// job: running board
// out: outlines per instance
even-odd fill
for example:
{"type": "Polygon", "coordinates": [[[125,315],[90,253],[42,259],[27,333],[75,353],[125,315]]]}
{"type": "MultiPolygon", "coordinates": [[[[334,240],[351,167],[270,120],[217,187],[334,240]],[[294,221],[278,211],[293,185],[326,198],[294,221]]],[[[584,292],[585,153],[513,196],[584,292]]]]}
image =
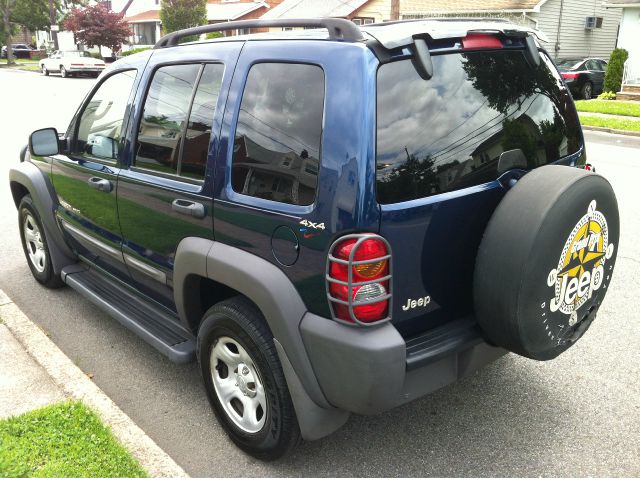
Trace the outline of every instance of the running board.
{"type": "Polygon", "coordinates": [[[195,340],[192,334],[179,323],[177,315],[151,302],[101,273],[78,264],[74,264],[64,268],[61,272],[63,281],[116,320],[132,331],[175,363],[186,363],[195,359],[195,340]]]}

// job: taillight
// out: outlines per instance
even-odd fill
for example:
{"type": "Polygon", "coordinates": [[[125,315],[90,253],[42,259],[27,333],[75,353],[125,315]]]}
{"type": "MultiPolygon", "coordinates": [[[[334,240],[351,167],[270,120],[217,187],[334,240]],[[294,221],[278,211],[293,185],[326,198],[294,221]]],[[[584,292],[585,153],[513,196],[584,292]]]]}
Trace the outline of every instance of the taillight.
{"type": "Polygon", "coordinates": [[[564,72],[566,73],[561,73],[561,76],[565,79],[576,79],[579,75],[579,73],[568,73],[564,72]]]}
{"type": "Polygon", "coordinates": [[[466,37],[462,38],[462,43],[463,49],[467,50],[486,49],[499,49],[503,47],[501,40],[495,36],[484,34],[468,34],[466,37]]]}
{"type": "Polygon", "coordinates": [[[327,283],[327,293],[334,319],[354,324],[367,325],[389,319],[391,307],[391,253],[388,241],[377,235],[369,233],[365,234],[354,234],[342,237],[333,244],[329,252],[326,277],[327,283]]]}
{"type": "Polygon", "coordinates": [[[72,64],[69,66],[76,68],[82,67],[85,65],[81,64],[72,64]]]}

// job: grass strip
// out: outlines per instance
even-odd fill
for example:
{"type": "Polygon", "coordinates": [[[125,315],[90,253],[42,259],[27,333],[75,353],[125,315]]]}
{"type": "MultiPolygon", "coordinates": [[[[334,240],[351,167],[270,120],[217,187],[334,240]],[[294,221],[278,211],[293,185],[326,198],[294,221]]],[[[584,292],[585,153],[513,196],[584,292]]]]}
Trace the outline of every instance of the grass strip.
{"type": "Polygon", "coordinates": [[[618,101],[596,100],[580,100],[575,102],[577,110],[580,112],[587,112],[618,115],[625,116],[640,117],[640,103],[618,101]]]}
{"type": "Polygon", "coordinates": [[[121,477],[148,477],[148,475],[123,446],[118,443],[108,428],[103,424],[95,413],[80,402],[64,402],[45,407],[16,417],[0,420],[0,476],[8,478],[29,477],[39,478],[50,477],[90,477],[94,478],[121,477]]]}
{"type": "Polygon", "coordinates": [[[591,116],[580,115],[580,121],[583,126],[593,126],[627,131],[640,132],[640,121],[636,120],[627,120],[615,118],[611,118],[591,116]]]}

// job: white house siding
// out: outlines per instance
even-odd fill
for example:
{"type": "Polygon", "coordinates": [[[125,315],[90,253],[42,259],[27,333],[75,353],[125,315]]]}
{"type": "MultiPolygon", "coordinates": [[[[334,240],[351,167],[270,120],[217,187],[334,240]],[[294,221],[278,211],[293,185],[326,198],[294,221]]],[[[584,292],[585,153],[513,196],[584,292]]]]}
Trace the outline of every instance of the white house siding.
{"type": "Polygon", "coordinates": [[[367,18],[374,18],[376,23],[390,20],[391,8],[391,0],[371,0],[351,15],[352,17],[367,18]]]}
{"type": "Polygon", "coordinates": [[[541,6],[539,13],[531,15],[538,21],[538,28],[544,32],[549,38],[549,43],[545,45],[550,54],[556,58],[600,57],[608,60],[610,54],[615,47],[618,29],[622,15],[620,9],[607,9],[602,6],[602,0],[549,0],[541,6]],[[603,17],[602,27],[591,30],[585,30],[584,25],[587,16],[603,17]],[[559,21],[561,21],[559,39],[557,34],[559,21]]]}
{"type": "MultiPolygon", "coordinates": [[[[618,47],[626,49],[629,53],[629,60],[640,68],[640,5],[636,8],[625,8],[623,14],[621,22],[618,40],[618,47]]],[[[622,9],[616,8],[610,10],[620,10],[622,9]]]]}

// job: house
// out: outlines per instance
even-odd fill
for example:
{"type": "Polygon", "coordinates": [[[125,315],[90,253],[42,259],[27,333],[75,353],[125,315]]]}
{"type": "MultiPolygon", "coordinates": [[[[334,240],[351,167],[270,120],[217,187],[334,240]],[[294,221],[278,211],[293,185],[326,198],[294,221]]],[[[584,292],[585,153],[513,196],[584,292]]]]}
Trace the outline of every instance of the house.
{"type": "Polygon", "coordinates": [[[357,24],[367,24],[398,19],[399,0],[285,0],[264,14],[261,19],[283,19],[329,17],[350,19],[357,24]]]}
{"type": "Polygon", "coordinates": [[[628,99],[640,99],[640,0],[606,0],[604,6],[609,9],[622,11],[622,17],[617,42],[617,47],[626,49],[630,54],[625,64],[625,69],[623,78],[622,97],[619,93],[618,97],[628,99]]]}
{"type": "Polygon", "coordinates": [[[581,0],[489,0],[482,2],[474,0],[400,0],[400,18],[405,19],[416,19],[440,16],[489,17],[507,19],[519,24],[537,29],[545,33],[549,41],[543,45],[555,59],[572,58],[597,57],[608,59],[611,52],[615,47],[618,28],[622,15],[620,10],[605,8],[600,0],[588,2],[581,0]]]}

